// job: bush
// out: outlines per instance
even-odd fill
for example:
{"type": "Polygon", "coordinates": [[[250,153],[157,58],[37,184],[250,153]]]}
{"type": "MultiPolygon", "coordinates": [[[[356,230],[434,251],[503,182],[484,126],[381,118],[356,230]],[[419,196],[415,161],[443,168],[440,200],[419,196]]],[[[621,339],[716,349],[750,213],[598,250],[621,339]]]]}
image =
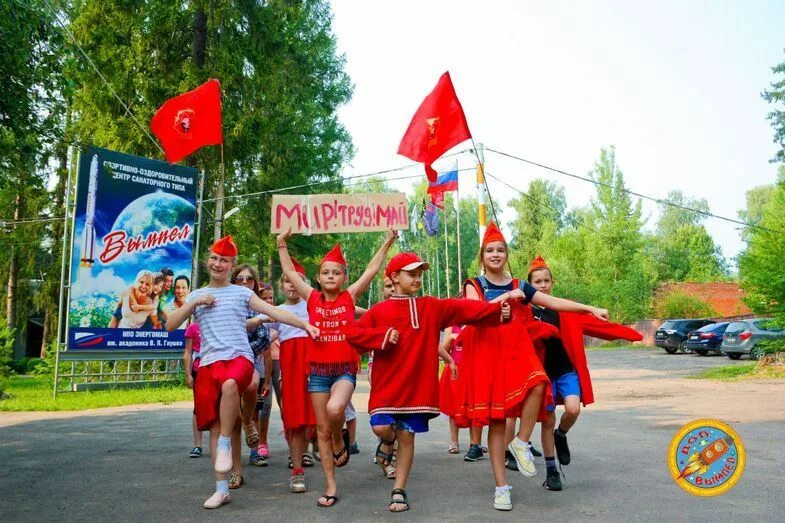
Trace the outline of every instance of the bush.
{"type": "Polygon", "coordinates": [[[21,358],[23,359],[12,361],[11,366],[13,371],[18,374],[39,374],[36,372],[39,367],[44,367],[47,365],[45,361],[39,358],[21,358]]]}
{"type": "Polygon", "coordinates": [[[665,319],[672,318],[699,318],[716,316],[717,314],[709,304],[697,297],[681,292],[672,292],[657,300],[655,307],[655,311],[656,317],[665,319]]]}
{"type": "Polygon", "coordinates": [[[13,360],[13,351],[15,336],[15,330],[9,328],[5,319],[0,316],[0,377],[5,377],[11,374],[13,370],[12,366],[13,360]]]}

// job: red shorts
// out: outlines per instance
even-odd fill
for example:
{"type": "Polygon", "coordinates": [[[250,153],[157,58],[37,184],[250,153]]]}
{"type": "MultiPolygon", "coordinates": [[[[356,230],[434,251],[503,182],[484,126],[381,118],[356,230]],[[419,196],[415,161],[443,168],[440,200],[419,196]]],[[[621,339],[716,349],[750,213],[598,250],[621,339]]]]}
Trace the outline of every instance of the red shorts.
{"type": "Polygon", "coordinates": [[[194,388],[194,398],[197,427],[201,430],[208,430],[214,422],[218,420],[222,386],[225,381],[232,379],[236,382],[240,395],[246,390],[252,380],[254,369],[253,365],[247,358],[238,357],[230,360],[219,361],[206,365],[200,365],[194,388]]]}

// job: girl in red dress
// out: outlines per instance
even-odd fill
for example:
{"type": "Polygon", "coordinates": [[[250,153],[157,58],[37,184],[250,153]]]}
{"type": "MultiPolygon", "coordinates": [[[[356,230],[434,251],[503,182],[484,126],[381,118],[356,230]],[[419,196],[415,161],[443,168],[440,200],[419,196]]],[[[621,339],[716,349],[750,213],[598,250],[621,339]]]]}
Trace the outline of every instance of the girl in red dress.
{"type": "Polygon", "coordinates": [[[538,416],[545,417],[545,406],[552,402],[547,376],[535,352],[532,340],[558,335],[558,331],[551,325],[534,321],[528,303],[534,303],[554,310],[590,313],[601,319],[607,319],[608,311],[540,293],[527,283],[511,277],[505,270],[508,258],[508,250],[505,238],[494,223],[490,223],[483,238],[479,260],[484,275],[465,281],[464,291],[466,298],[491,302],[517,300],[510,304],[513,321],[498,328],[467,327],[464,332],[462,387],[463,400],[457,415],[459,423],[465,425],[489,425],[488,444],[491,464],[496,483],[494,506],[497,510],[512,510],[512,504],[505,469],[505,445],[513,456],[521,473],[527,477],[534,477],[536,473],[528,441],[538,416]],[[521,421],[517,437],[507,433],[507,418],[520,417],[521,421]]]}
{"type": "Polygon", "coordinates": [[[316,418],[318,447],[326,482],[324,494],[316,501],[319,507],[331,507],[338,501],[335,467],[344,467],[350,459],[348,433],[342,429],[345,422],[344,413],[356,385],[356,376],[359,366],[359,355],[346,339],[355,317],[355,298],[364,292],[381,268],[389,249],[397,236],[393,231],[389,232],[383,245],[377,252],[362,275],[344,291],[343,287],[347,280],[347,263],[338,244],[321,261],[317,280],[322,291],[315,290],[297,274],[287,249],[286,241],[292,235],[290,230],[278,236],[277,245],[284,275],[291,282],[302,299],[307,300],[307,309],[310,320],[320,328],[320,336],[308,345],[306,359],[309,374],[308,387],[316,418]]]}
{"type": "Polygon", "coordinates": [[[460,453],[459,442],[459,428],[455,422],[456,406],[457,379],[459,374],[462,360],[462,340],[458,339],[462,327],[454,326],[445,330],[439,352],[446,364],[440,377],[439,404],[440,411],[449,418],[450,440],[448,451],[451,455],[460,453]]]}

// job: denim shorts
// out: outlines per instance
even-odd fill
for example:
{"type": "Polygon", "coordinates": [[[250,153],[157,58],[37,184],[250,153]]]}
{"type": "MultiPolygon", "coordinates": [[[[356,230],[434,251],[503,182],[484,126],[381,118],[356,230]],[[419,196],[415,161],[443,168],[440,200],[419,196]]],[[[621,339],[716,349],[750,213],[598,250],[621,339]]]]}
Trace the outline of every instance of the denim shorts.
{"type": "Polygon", "coordinates": [[[389,425],[398,430],[402,430],[413,433],[421,433],[428,432],[429,428],[429,421],[433,416],[424,413],[404,414],[398,414],[382,413],[380,414],[375,414],[370,417],[370,422],[371,426],[389,425]]]}
{"type": "Polygon", "coordinates": [[[311,374],[309,376],[307,389],[309,393],[329,393],[333,385],[339,381],[346,380],[350,382],[354,388],[356,385],[356,375],[354,374],[345,373],[337,376],[326,376],[311,374]]]}
{"type": "Polygon", "coordinates": [[[558,377],[551,381],[551,385],[554,402],[554,404],[547,407],[547,411],[554,411],[556,404],[559,400],[564,401],[565,398],[569,396],[581,396],[580,384],[578,376],[574,370],[558,377]]]}

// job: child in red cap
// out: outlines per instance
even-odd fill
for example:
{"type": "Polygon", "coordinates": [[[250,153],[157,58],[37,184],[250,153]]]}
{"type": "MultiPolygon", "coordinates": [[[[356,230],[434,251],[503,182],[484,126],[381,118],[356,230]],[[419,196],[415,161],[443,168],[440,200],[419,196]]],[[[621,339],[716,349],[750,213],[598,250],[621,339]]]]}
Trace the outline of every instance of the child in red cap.
{"type": "Polygon", "coordinates": [[[500,303],[489,304],[460,299],[439,299],[428,296],[417,296],[421,288],[422,272],[430,266],[414,253],[406,252],[394,256],[388,264],[385,273],[393,282],[396,291],[390,298],[373,306],[357,324],[364,327],[388,327],[390,332],[400,332],[399,342],[392,347],[386,338],[375,348],[373,380],[369,401],[370,421],[375,434],[381,439],[375,454],[388,464],[392,459],[393,444],[398,441],[396,477],[388,509],[392,512],[401,512],[409,509],[408,497],[405,489],[413,461],[415,433],[428,431],[429,420],[439,415],[438,347],[441,330],[455,324],[476,324],[499,325],[503,315],[500,303]]]}
{"type": "MultiPolygon", "coordinates": [[[[585,352],[583,337],[590,336],[606,340],[621,339],[639,342],[643,337],[636,331],[622,325],[597,319],[594,315],[571,312],[557,312],[534,304],[532,310],[535,318],[559,328],[560,337],[546,339],[544,345],[544,352],[541,356],[546,374],[550,380],[552,393],[555,403],[548,406],[547,418],[542,421],[541,436],[546,465],[546,479],[543,485],[547,490],[558,491],[562,490],[561,478],[556,466],[556,456],[561,465],[568,465],[571,460],[566,434],[575,423],[580,413],[581,402],[585,406],[595,402],[585,352]],[[565,409],[556,428],[555,405],[563,404],[565,409]]],[[[550,268],[541,256],[537,256],[530,264],[527,281],[541,294],[551,295],[554,281],[550,268]]]]}
{"type": "MultiPolygon", "coordinates": [[[[316,501],[319,507],[331,507],[338,501],[334,467],[343,467],[348,463],[350,456],[348,431],[342,430],[345,422],[345,411],[356,385],[356,376],[359,366],[359,356],[350,343],[355,315],[355,299],[364,292],[381,268],[387,253],[397,236],[394,231],[389,232],[384,243],[369,263],[365,271],[354,283],[343,289],[348,277],[347,264],[338,244],[320,262],[317,280],[322,291],[315,290],[297,274],[287,248],[287,239],[292,235],[290,230],[277,236],[277,244],[283,273],[294,286],[301,297],[307,301],[307,310],[310,321],[321,329],[319,337],[308,346],[306,358],[309,373],[308,388],[316,415],[318,447],[326,482],[324,494],[316,501]]],[[[363,343],[359,335],[356,341],[363,343]]]]}
{"type": "Polygon", "coordinates": [[[263,313],[278,321],[306,330],[312,338],[319,335],[319,330],[291,313],[273,307],[256,296],[251,289],[228,283],[239,252],[230,235],[214,242],[207,260],[210,281],[208,285],[189,294],[184,305],[169,314],[166,326],[168,332],[177,329],[192,313],[201,330],[201,354],[199,371],[194,387],[197,424],[200,430],[210,430],[210,441],[216,480],[216,492],[205,501],[204,507],[209,509],[218,508],[231,500],[225,474],[232,469],[231,436],[236,427],[239,431],[240,395],[249,386],[253,373],[253,354],[247,338],[246,321],[248,309],[263,313]]]}

